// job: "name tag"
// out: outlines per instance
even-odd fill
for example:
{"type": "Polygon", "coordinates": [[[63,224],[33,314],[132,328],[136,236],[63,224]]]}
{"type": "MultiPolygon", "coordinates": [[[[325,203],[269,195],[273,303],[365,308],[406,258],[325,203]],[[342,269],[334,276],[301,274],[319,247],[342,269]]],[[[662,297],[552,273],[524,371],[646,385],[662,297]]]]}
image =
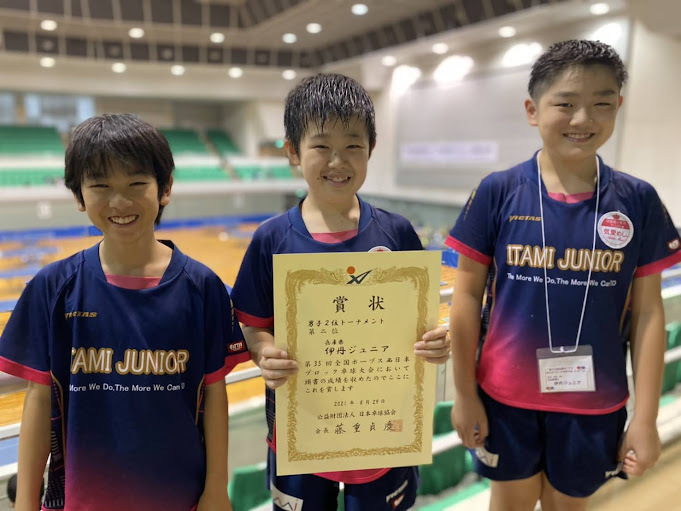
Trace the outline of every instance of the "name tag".
{"type": "Polygon", "coordinates": [[[540,389],[541,393],[566,392],[588,392],[595,391],[595,383],[592,347],[588,345],[578,347],[576,351],[566,353],[562,352],[556,353],[547,348],[538,349],[536,353],[539,367],[540,389]]]}

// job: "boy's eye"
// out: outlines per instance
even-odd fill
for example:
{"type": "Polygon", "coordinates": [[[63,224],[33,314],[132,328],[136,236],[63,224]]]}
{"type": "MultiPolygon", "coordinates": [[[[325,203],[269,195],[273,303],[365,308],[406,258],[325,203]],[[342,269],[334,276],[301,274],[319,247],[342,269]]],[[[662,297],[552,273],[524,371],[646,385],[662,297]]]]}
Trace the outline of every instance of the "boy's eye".
{"type": "Polygon", "coordinates": [[[328,147],[327,146],[318,144],[313,147],[316,149],[328,149],[328,147]]]}
{"type": "Polygon", "coordinates": [[[87,186],[90,188],[97,188],[101,189],[109,187],[108,186],[108,185],[101,183],[95,183],[87,186]]]}
{"type": "Polygon", "coordinates": [[[572,104],[568,103],[562,103],[555,105],[562,108],[568,108],[572,107],[572,104]]]}
{"type": "Polygon", "coordinates": [[[352,144],[354,145],[349,145],[348,148],[353,149],[362,148],[362,146],[357,144],[352,144]]]}
{"type": "Polygon", "coordinates": [[[599,102],[601,103],[597,103],[596,106],[611,106],[611,103],[605,102],[599,102]]]}
{"type": "Polygon", "coordinates": [[[145,185],[148,183],[144,182],[134,182],[129,186],[138,186],[145,185]]]}

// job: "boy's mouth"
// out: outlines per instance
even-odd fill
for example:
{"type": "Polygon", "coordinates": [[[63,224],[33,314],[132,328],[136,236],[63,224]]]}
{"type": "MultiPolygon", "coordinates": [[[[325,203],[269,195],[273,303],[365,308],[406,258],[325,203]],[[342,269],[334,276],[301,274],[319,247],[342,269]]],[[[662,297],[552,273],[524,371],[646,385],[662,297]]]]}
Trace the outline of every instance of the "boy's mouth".
{"type": "Polygon", "coordinates": [[[351,178],[348,176],[325,176],[322,178],[333,183],[339,183],[337,184],[344,183],[350,181],[351,178]]]}
{"type": "Polygon", "coordinates": [[[578,142],[584,142],[593,138],[594,134],[592,133],[567,133],[563,135],[563,136],[567,138],[571,141],[578,142]]]}
{"type": "Polygon", "coordinates": [[[109,217],[109,220],[113,223],[119,225],[126,225],[131,223],[135,221],[138,217],[138,215],[129,215],[127,216],[115,216],[109,217]]]}

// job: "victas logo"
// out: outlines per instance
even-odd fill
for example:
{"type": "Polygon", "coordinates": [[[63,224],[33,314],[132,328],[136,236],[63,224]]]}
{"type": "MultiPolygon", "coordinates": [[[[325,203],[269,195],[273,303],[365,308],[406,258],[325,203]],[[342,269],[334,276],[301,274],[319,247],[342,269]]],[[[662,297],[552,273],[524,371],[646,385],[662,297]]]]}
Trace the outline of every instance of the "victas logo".
{"type": "Polygon", "coordinates": [[[372,270],[367,271],[355,276],[356,270],[353,266],[347,267],[347,272],[350,276],[350,280],[345,285],[356,284],[360,285],[371,272],[372,270]]]}
{"type": "Polygon", "coordinates": [[[74,311],[73,311],[65,313],[65,319],[68,319],[78,317],[89,318],[93,318],[97,317],[97,312],[74,311]]]}
{"type": "Polygon", "coordinates": [[[239,341],[239,342],[230,343],[228,346],[228,351],[233,353],[236,352],[242,351],[245,347],[245,343],[243,341],[239,341]]]}

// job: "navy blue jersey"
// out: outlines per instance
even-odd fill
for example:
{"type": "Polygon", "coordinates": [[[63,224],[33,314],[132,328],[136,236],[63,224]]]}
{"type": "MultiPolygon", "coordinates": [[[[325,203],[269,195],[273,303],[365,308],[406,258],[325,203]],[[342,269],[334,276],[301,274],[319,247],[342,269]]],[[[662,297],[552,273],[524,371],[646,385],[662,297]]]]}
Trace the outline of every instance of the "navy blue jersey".
{"type": "Polygon", "coordinates": [[[541,184],[546,243],[543,250],[536,156],[516,167],[487,176],[472,194],[450,234],[446,244],[472,259],[490,266],[486,303],[481,331],[483,343],[477,374],[481,387],[497,401],[515,407],[568,413],[601,414],[613,412],[623,406],[628,396],[625,357],[625,339],[631,287],[634,278],[659,272],[681,260],[681,250],[678,233],[653,187],[644,181],[614,170],[600,162],[600,198],[595,250],[592,256],[596,197],[572,204],[551,199],[541,184]],[[574,347],[583,303],[588,271],[593,256],[593,266],[580,343],[593,346],[596,392],[540,392],[536,349],[549,347],[544,284],[544,263],[547,267],[550,316],[554,346],[574,347]]]}
{"type": "MultiPolygon", "coordinates": [[[[305,226],[299,205],[261,225],[255,233],[245,255],[232,292],[237,317],[245,325],[264,328],[274,328],[273,293],[273,254],[302,253],[390,251],[422,250],[422,245],[410,222],[403,217],[374,207],[360,199],[360,216],[357,235],[350,239],[337,243],[326,243],[314,240],[305,226]]],[[[266,387],[266,413],[268,425],[268,441],[274,449],[275,392],[266,387]]],[[[386,472],[378,469],[377,474],[386,472]]]]}
{"type": "Polygon", "coordinates": [[[43,268],[28,284],[12,314],[0,340],[0,370],[52,387],[52,438],[48,484],[44,504],[45,509],[118,511],[122,509],[156,509],[188,511],[196,505],[204,487],[206,466],[203,438],[203,405],[204,385],[221,381],[229,368],[248,357],[242,334],[233,314],[226,287],[210,269],[173,248],[172,258],[158,286],[143,290],[132,290],[109,285],[102,270],[98,245],[43,268]]]}

